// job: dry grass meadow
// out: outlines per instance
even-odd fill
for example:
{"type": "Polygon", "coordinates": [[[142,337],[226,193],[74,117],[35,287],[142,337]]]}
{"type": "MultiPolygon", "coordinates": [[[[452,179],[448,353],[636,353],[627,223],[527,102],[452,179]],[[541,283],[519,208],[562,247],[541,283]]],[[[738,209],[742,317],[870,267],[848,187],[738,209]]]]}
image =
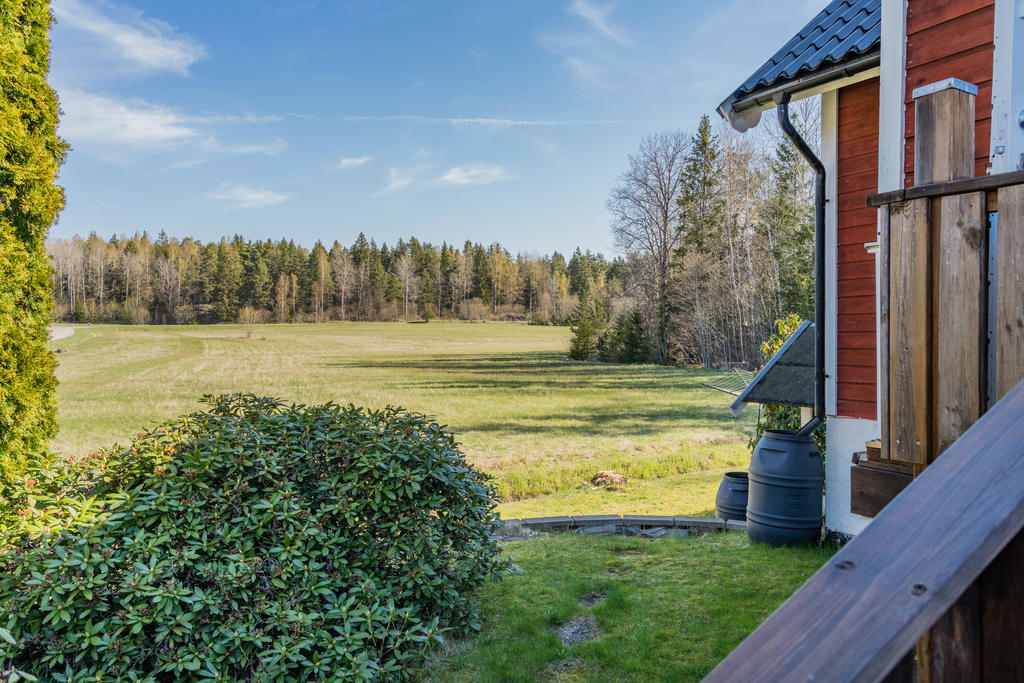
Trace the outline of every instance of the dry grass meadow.
{"type": "Polygon", "coordinates": [[[749,410],[738,421],[727,411],[728,396],[700,385],[714,374],[692,369],[573,362],[566,358],[569,329],[508,323],[342,323],[258,326],[250,340],[239,326],[99,326],[78,328],[73,336],[53,343],[68,352],[59,354],[59,433],[52,447],[68,457],[128,440],[134,433],[200,407],[196,400],[205,393],[250,392],[302,403],[330,401],[376,407],[392,404],[432,415],[455,431],[471,461],[495,477],[506,516],[611,512],[698,514],[710,512],[721,470],[748,463],[747,440],[753,417],[749,410]],[[617,469],[632,480],[618,490],[594,490],[584,485],[597,469],[617,469]]]}

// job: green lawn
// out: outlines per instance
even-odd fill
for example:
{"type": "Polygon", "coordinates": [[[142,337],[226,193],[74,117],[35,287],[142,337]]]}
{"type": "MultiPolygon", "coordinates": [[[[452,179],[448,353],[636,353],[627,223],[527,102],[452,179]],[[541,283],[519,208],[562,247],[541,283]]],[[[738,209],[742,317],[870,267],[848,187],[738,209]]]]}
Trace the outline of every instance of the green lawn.
{"type": "MultiPolygon", "coordinates": [[[[251,392],[301,402],[335,401],[376,407],[394,404],[433,415],[456,432],[472,462],[494,475],[505,502],[560,491],[551,504],[578,514],[608,512],[607,501],[615,500],[615,511],[641,513],[666,512],[685,514],[710,510],[721,468],[745,467],[750,457],[745,445],[752,421],[751,411],[737,421],[726,409],[729,397],[700,385],[715,373],[684,369],[571,362],[566,357],[568,329],[507,323],[428,323],[343,323],[260,326],[248,341],[239,326],[99,326],[83,328],[54,346],[69,351],[58,356],[60,431],[52,446],[62,454],[75,455],[126,440],[137,431],[197,408],[196,398],[206,393],[251,392]],[[594,492],[578,488],[600,469],[616,469],[632,480],[619,492],[594,492]],[[669,476],[663,483],[698,483],[700,495],[670,487],[645,487],[643,481],[669,476]],[[676,478],[675,474],[712,471],[704,477],[676,478]]],[[[534,499],[531,513],[541,514],[546,499],[534,499]]],[[[507,516],[527,515],[511,506],[501,511],[507,516]]]]}
{"type": "Polygon", "coordinates": [[[528,681],[548,679],[570,681],[699,681],[826,561],[832,550],[815,548],[773,548],[751,544],[744,533],[732,532],[685,538],[648,539],[557,534],[506,543],[506,549],[524,572],[487,586],[478,597],[485,616],[479,635],[451,643],[434,655],[421,677],[434,681],[528,681]],[[561,644],[553,629],[571,618],[592,614],[600,631],[594,639],[570,647],[561,644]],[[593,592],[606,595],[606,600],[589,608],[581,600],[593,592]]]}

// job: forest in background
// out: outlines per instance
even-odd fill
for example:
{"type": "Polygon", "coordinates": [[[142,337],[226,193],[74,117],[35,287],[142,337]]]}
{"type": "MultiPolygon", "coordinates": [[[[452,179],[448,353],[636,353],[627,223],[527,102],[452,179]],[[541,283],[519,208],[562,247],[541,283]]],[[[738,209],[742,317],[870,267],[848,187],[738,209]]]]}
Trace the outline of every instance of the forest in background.
{"type": "Polygon", "coordinates": [[[583,282],[606,303],[623,299],[623,281],[627,269],[624,260],[609,262],[603,256],[577,250],[568,260],[558,252],[548,256],[513,256],[497,242],[487,247],[467,241],[461,249],[446,243],[438,246],[410,238],[388,247],[360,234],[350,247],[335,241],[329,248],[318,241],[311,250],[289,241],[248,241],[239,236],[210,242],[143,233],[106,239],[93,235],[49,242],[58,319],[76,322],[188,324],[238,321],[243,308],[251,308],[260,322],[323,322],[331,320],[396,320],[440,317],[473,320],[530,320],[537,323],[567,324],[583,282]]]}
{"type": "MultiPolygon", "coordinates": [[[[772,334],[774,321],[792,313],[807,319],[813,312],[813,176],[793,146],[769,124],[742,136],[704,117],[693,135],[672,131],[645,137],[607,200],[613,234],[622,254],[612,259],[578,249],[570,256],[513,254],[499,243],[429,244],[413,237],[390,246],[360,234],[351,245],[316,243],[310,250],[289,240],[247,240],[238,235],[210,242],[145,233],[104,239],[96,235],[49,241],[57,319],[74,322],[186,324],[228,322],[322,322],[334,320],[388,321],[413,319],[514,320],[574,326],[573,358],[718,367],[761,363],[760,343],[772,334]]],[[[814,99],[798,103],[795,119],[805,137],[817,147],[818,109],[814,99]]]]}

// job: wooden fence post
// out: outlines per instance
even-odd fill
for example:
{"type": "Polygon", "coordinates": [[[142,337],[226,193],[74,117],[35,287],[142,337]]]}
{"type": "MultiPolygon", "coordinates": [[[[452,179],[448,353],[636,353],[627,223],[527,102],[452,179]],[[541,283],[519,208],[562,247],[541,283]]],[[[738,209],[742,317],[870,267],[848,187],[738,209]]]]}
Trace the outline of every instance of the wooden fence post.
{"type": "MultiPolygon", "coordinates": [[[[925,354],[925,360],[912,361],[915,367],[927,366],[924,380],[916,379],[914,397],[927,396],[925,409],[928,437],[924,452],[915,452],[914,462],[924,466],[932,461],[980,418],[984,404],[983,363],[985,307],[985,197],[980,193],[916,200],[933,203],[934,223],[927,218],[923,244],[915,251],[927,251],[931,255],[927,285],[928,297],[916,300],[930,321],[930,343],[914,353],[925,354]]],[[[954,78],[915,89],[915,135],[914,178],[916,186],[973,177],[976,87],[954,78]]],[[[977,590],[971,589],[939,619],[917,646],[917,681],[980,680],[980,616],[977,590]]],[[[891,430],[895,433],[901,425],[894,421],[891,430]]],[[[920,411],[916,411],[916,423],[920,429],[920,411]]]]}
{"type": "Polygon", "coordinates": [[[930,199],[918,199],[890,206],[888,278],[890,288],[888,330],[888,420],[889,458],[899,461],[924,466],[930,461],[931,352],[932,327],[930,277],[930,199]]]}

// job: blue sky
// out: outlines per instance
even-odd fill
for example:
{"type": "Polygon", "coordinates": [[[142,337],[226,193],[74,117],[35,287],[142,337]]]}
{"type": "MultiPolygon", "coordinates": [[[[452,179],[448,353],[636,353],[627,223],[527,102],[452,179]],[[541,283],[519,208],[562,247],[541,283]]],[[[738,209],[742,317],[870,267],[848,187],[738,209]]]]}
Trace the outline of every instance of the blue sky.
{"type": "Polygon", "coordinates": [[[613,254],[605,202],[610,188],[643,134],[677,127],[688,130],[817,12],[824,2],[642,0],[608,5],[597,0],[325,1],[108,2],[104,0],[53,0],[52,79],[65,111],[60,132],[74,147],[60,176],[69,201],[51,236],[127,233],[143,230],[209,239],[237,233],[250,238],[291,238],[310,247],[316,240],[350,242],[360,231],[387,243],[412,235],[431,242],[500,241],[514,252],[571,251],[576,245],[613,254]]]}

